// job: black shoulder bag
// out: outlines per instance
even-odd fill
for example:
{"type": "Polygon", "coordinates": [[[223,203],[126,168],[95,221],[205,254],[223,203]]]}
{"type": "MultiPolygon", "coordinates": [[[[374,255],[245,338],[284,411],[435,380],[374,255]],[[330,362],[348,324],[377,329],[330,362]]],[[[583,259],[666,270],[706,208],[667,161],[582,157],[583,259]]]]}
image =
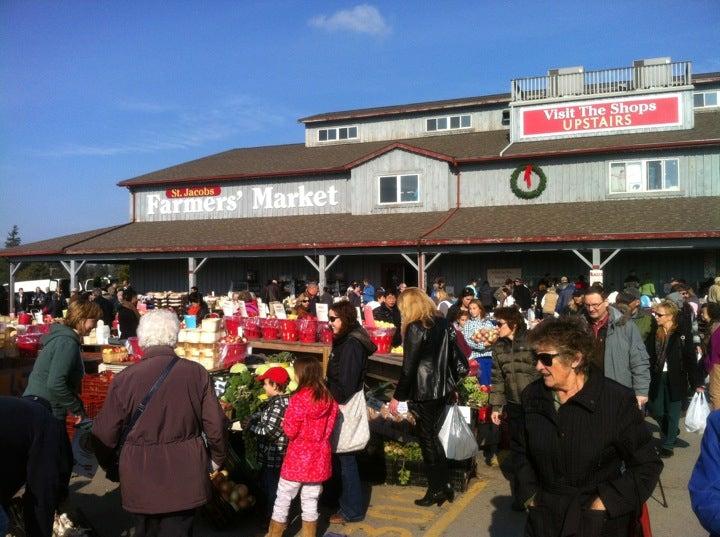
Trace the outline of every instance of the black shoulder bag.
{"type": "Polygon", "coordinates": [[[114,450],[114,456],[111,463],[106,470],[106,476],[110,481],[119,482],[119,464],[121,451],[128,436],[138,420],[142,415],[153,396],[158,390],[169,374],[171,370],[180,359],[174,356],[171,361],[165,368],[137,407],[134,411],[130,420],[124,426],[117,445],[114,450]]]}

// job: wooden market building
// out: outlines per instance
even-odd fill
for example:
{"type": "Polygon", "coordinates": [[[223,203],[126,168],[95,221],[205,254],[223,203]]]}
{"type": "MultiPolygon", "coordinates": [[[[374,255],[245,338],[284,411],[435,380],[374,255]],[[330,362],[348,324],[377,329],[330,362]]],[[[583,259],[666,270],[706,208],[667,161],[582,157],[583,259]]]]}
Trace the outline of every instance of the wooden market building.
{"type": "Polygon", "coordinates": [[[13,275],[21,262],[61,261],[74,282],[83,262],[130,263],[132,284],[140,291],[183,290],[194,284],[221,292],[240,283],[256,289],[271,277],[299,283],[312,279],[341,289],[348,281],[365,277],[384,287],[403,281],[423,286],[437,274],[459,287],[471,278],[495,280],[512,273],[532,282],[546,274],[575,276],[590,271],[610,285],[619,285],[630,270],[651,274],[657,284],[679,275],[694,283],[716,274],[720,263],[720,73],[693,74],[691,62],[658,58],[633,62],[632,66],[588,72],[581,67],[549,70],[545,75],[511,80],[510,93],[318,114],[300,119],[306,130],[304,143],[233,149],[118,182],[129,193],[130,215],[128,223],[55,238],[0,251],[10,262],[13,275]]]}

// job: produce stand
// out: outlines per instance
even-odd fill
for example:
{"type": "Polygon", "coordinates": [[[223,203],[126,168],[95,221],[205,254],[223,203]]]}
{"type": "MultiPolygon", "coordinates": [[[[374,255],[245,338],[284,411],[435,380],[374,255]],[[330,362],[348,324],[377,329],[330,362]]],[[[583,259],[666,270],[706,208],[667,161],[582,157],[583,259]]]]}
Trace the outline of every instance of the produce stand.
{"type": "Polygon", "coordinates": [[[385,382],[398,382],[403,359],[403,354],[379,354],[377,353],[370,356],[366,375],[374,379],[385,382]]]}
{"type": "Polygon", "coordinates": [[[323,343],[315,343],[293,342],[278,340],[248,340],[249,353],[259,350],[270,350],[280,352],[289,352],[295,354],[312,354],[321,356],[323,367],[323,371],[326,371],[330,355],[332,350],[331,345],[323,343]]]}

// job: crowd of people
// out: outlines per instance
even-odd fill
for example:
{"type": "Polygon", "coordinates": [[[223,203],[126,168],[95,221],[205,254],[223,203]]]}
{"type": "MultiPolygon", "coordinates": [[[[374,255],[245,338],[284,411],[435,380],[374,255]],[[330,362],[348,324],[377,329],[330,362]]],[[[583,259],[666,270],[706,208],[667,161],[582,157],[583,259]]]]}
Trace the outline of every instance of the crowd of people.
{"type": "MultiPolygon", "coordinates": [[[[356,398],[363,393],[369,357],[377,350],[358,320],[356,307],[368,307],[375,319],[393,323],[403,347],[402,369],[389,406],[390,413],[413,412],[428,485],[425,495],[414,502],[421,507],[455,501],[445,453],[438,436],[446,403],[454,399],[458,383],[473,361],[490,365],[492,422],[497,426],[506,420],[511,440],[510,475],[514,509],[528,511],[526,536],[627,536],[659,478],[664,462],[675,454],[682,408],[690,393],[708,390],[710,405],[720,409],[720,277],[700,300],[685,282],[676,279],[663,298],[658,297],[652,284],[629,277],[619,293],[563,277],[545,280],[532,291],[520,280],[509,281],[497,291],[471,280],[453,301],[442,280],[436,280],[430,293],[406,285],[390,291],[368,284],[351,286],[345,299],[335,301],[312,281],[298,298],[294,307],[311,316],[320,302],[329,305],[328,320],[334,336],[326,373],[316,359],[296,358],[297,391],[287,397],[288,374],[283,368],[271,368],[258,378],[270,401],[243,425],[259,438],[260,480],[271,537],[283,535],[292,499],[300,495],[304,537],[316,534],[322,487],[335,487],[338,506],[329,523],[346,524],[364,519],[368,503],[358,467],[358,450],[339,450],[334,435],[355,417],[349,413],[356,398]],[[645,421],[645,409],[660,427],[661,445],[657,449],[645,421]],[[477,336],[484,330],[496,331],[496,339],[477,336]]],[[[199,364],[174,356],[180,322],[176,312],[159,308],[140,316],[136,308],[137,296],[129,285],[116,296],[118,307],[111,310],[132,322],[145,358],[116,376],[92,428],[98,460],[109,471],[117,464],[123,508],[134,515],[137,535],[191,535],[195,510],[211,498],[207,469],[221,469],[227,454],[226,423],[207,372],[199,364]]],[[[44,536],[58,502],[67,495],[71,458],[64,423],[68,413],[81,422],[85,417],[78,390],[83,371],[79,342],[107,313],[101,293],[71,301],[63,321],[53,324],[37,359],[23,399],[0,398],[0,416],[17,424],[0,432],[9,455],[2,460],[2,505],[25,484],[26,527],[44,536]]],[[[712,414],[690,488],[695,512],[706,527],[718,532],[718,411],[712,414]]],[[[186,308],[201,316],[203,299],[195,288],[186,308]]]]}

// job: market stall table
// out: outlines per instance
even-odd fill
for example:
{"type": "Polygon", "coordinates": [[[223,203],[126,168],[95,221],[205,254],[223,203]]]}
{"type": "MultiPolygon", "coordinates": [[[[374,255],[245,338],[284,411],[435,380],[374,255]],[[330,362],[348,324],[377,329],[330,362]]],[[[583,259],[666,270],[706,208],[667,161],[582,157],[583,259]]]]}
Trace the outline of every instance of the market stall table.
{"type": "Polygon", "coordinates": [[[292,342],[277,340],[252,340],[248,341],[249,348],[248,353],[258,350],[269,350],[290,352],[296,354],[310,354],[321,355],[323,367],[323,371],[326,371],[329,358],[332,349],[331,345],[323,343],[314,343],[292,342]]]}

